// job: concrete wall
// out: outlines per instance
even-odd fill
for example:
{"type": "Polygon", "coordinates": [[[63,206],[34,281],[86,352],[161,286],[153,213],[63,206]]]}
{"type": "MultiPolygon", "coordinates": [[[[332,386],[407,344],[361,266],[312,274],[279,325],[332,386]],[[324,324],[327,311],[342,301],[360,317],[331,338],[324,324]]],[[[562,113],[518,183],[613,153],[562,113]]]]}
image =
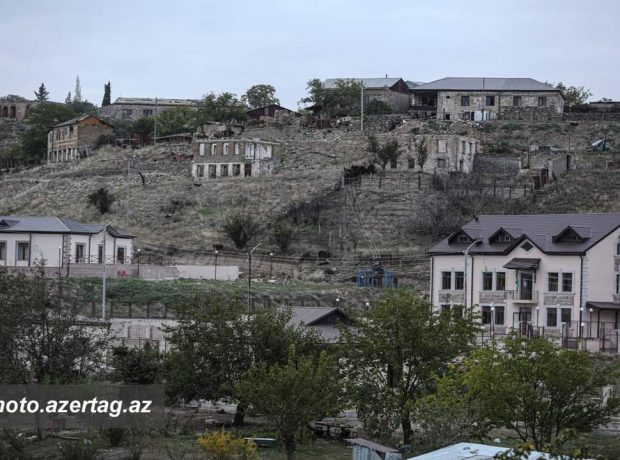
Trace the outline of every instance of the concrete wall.
{"type": "Polygon", "coordinates": [[[218,265],[216,270],[215,266],[203,266],[181,265],[176,265],[178,272],[178,278],[201,279],[213,279],[229,281],[233,281],[239,279],[239,266],[222,266],[218,265]]]}

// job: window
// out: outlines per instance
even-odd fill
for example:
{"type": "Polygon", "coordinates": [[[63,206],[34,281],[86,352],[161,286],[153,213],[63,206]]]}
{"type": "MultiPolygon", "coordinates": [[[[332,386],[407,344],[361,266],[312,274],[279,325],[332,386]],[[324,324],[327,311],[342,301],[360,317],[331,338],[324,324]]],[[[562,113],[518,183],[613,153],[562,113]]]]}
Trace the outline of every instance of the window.
{"type": "Polygon", "coordinates": [[[217,144],[211,144],[211,155],[214,156],[216,155],[216,152],[217,144]]]}
{"type": "Polygon", "coordinates": [[[464,234],[459,234],[457,237],[457,242],[460,243],[470,243],[471,241],[470,237],[468,235],[464,234]]]}
{"type": "Polygon", "coordinates": [[[212,178],[216,178],[217,174],[217,172],[216,165],[208,165],[208,169],[209,177],[212,178]]]}
{"type": "Polygon", "coordinates": [[[232,175],[235,176],[240,176],[241,166],[240,164],[233,164],[232,169],[232,175]]]}
{"type": "Polygon", "coordinates": [[[223,155],[228,155],[228,151],[229,145],[228,143],[224,143],[223,146],[223,155]]]}
{"type": "Polygon", "coordinates": [[[450,305],[448,304],[442,304],[441,307],[441,312],[444,313],[449,313],[450,311],[450,305]]]}
{"type": "Polygon", "coordinates": [[[539,97],[538,98],[538,106],[541,107],[546,107],[547,105],[547,97],[543,96],[539,97]]]}
{"type": "Polygon", "coordinates": [[[122,112],[122,119],[125,120],[131,120],[132,118],[132,109],[123,109],[122,112]]]}
{"type": "Polygon", "coordinates": [[[0,260],[5,261],[6,261],[7,254],[6,247],[7,249],[6,242],[2,241],[1,243],[0,241],[0,260]]]}
{"type": "Polygon", "coordinates": [[[495,309],[495,324],[498,325],[504,325],[504,307],[502,306],[496,306],[495,309]]]}
{"type": "Polygon", "coordinates": [[[240,151],[240,147],[238,143],[235,143],[235,155],[239,155],[240,151]]]}
{"type": "Polygon", "coordinates": [[[119,264],[124,264],[125,262],[125,247],[117,247],[117,257],[116,257],[118,265],[119,264]]]}
{"type": "Polygon", "coordinates": [[[143,116],[145,117],[152,116],[153,114],[153,110],[151,109],[143,109],[143,116]]]}
{"type": "Polygon", "coordinates": [[[198,165],[197,168],[197,177],[204,177],[204,165],[198,165]]]}
{"type": "Polygon", "coordinates": [[[522,104],[522,97],[520,96],[513,96],[513,106],[521,106],[522,104]]]}
{"type": "Polygon", "coordinates": [[[444,159],[437,159],[437,167],[441,169],[445,169],[446,165],[446,160],[444,159]]]}
{"type": "Polygon", "coordinates": [[[439,139],[437,142],[437,149],[438,153],[446,153],[447,151],[447,140],[443,139],[439,139]]]}
{"type": "MultiPolygon", "coordinates": [[[[620,294],[620,274],[616,274],[616,285],[615,290],[616,294],[620,294]]],[[[2,260],[2,252],[1,254],[2,249],[1,244],[3,243],[0,243],[0,260],[2,260]]]]}
{"type": "Polygon", "coordinates": [[[491,272],[483,272],[483,285],[482,289],[485,291],[491,291],[493,287],[492,285],[493,283],[493,273],[491,272]]]}
{"type": "Polygon", "coordinates": [[[456,271],[458,272],[455,272],[455,290],[463,290],[464,288],[464,272],[460,271],[456,271]]]}
{"type": "Polygon", "coordinates": [[[452,286],[451,285],[452,273],[450,272],[442,272],[442,290],[451,290],[452,286]]]}
{"type": "Polygon", "coordinates": [[[76,263],[82,263],[86,260],[84,258],[85,250],[85,244],[81,243],[76,243],[75,250],[75,259],[76,263]]]}
{"type": "Polygon", "coordinates": [[[103,262],[103,245],[99,244],[101,245],[98,245],[98,257],[97,259],[99,264],[102,264],[103,262]]]}
{"type": "Polygon", "coordinates": [[[450,115],[449,113],[445,113],[444,116],[444,120],[450,120],[450,115]]]}
{"type": "Polygon", "coordinates": [[[396,169],[398,165],[398,163],[397,159],[391,159],[390,164],[390,168],[392,169],[396,169]]]}
{"type": "Polygon", "coordinates": [[[486,96],[485,101],[485,105],[488,106],[494,106],[495,104],[495,96],[486,96]]]}
{"type": "Polygon", "coordinates": [[[559,274],[556,272],[552,272],[548,274],[548,292],[558,292],[559,286],[559,274]]]}
{"type": "Polygon", "coordinates": [[[20,261],[28,261],[30,257],[29,248],[29,243],[27,242],[18,242],[17,245],[17,260],[20,261]]]}
{"type": "Polygon", "coordinates": [[[571,321],[571,309],[569,308],[562,308],[561,311],[561,322],[564,323],[570,323],[571,321]]]}
{"type": "Polygon", "coordinates": [[[617,245],[616,250],[616,255],[619,255],[620,257],[620,241],[617,245]]]}
{"type": "Polygon", "coordinates": [[[199,154],[200,156],[204,156],[205,154],[205,144],[203,143],[202,142],[199,146],[199,154]]]}
{"type": "Polygon", "coordinates": [[[506,276],[505,272],[497,272],[496,275],[496,290],[499,291],[503,291],[505,290],[506,282],[506,276]]]}
{"type": "Polygon", "coordinates": [[[547,308],[547,327],[557,327],[557,309],[555,308],[547,308]]]}
{"type": "Polygon", "coordinates": [[[461,96],[461,106],[469,106],[470,104],[470,100],[469,96],[461,96]]]}
{"type": "Polygon", "coordinates": [[[572,273],[563,273],[562,276],[562,292],[572,292],[573,290],[573,278],[572,273]]]}
{"type": "Polygon", "coordinates": [[[224,164],[220,166],[220,176],[228,176],[228,165],[226,164],[224,164]]]}
{"type": "Polygon", "coordinates": [[[491,307],[489,306],[482,306],[482,324],[485,325],[490,325],[492,321],[492,316],[491,307]]]}
{"type": "Polygon", "coordinates": [[[526,241],[525,243],[521,245],[521,248],[526,251],[526,252],[531,250],[533,247],[533,246],[530,242],[526,241]]]}
{"type": "Polygon", "coordinates": [[[408,169],[415,169],[416,165],[416,160],[413,158],[408,158],[407,161],[408,169]]]}

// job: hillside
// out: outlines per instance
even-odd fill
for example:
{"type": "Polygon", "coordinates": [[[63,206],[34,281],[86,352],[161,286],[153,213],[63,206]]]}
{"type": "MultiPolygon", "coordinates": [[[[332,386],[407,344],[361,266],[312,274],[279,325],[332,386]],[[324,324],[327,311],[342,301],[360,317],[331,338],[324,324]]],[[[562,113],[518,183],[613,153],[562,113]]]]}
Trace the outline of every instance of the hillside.
{"type": "MultiPolygon", "coordinates": [[[[191,151],[188,145],[150,147],[132,151],[105,147],[89,158],[76,163],[47,165],[1,175],[0,214],[55,215],[93,223],[106,222],[124,230],[126,207],[129,203],[129,232],[138,236],[136,245],[179,258],[193,256],[207,260],[214,244],[223,244],[231,253],[230,263],[243,264],[246,255],[240,254],[235,261],[231,243],[221,231],[226,215],[238,211],[249,213],[260,223],[260,229],[251,244],[263,243],[256,256],[264,258],[273,250],[283,265],[296,264],[301,255],[311,256],[322,250],[338,257],[346,256],[350,262],[332,260],[338,280],[350,277],[358,265],[367,265],[371,259],[355,262],[354,256],[396,256],[395,268],[405,275],[416,270],[417,284],[424,285],[424,252],[432,242],[430,237],[416,233],[411,229],[419,208],[440,193],[432,189],[430,177],[408,170],[388,171],[380,188],[377,176],[363,176],[360,184],[341,187],[342,166],[368,161],[370,155],[364,150],[368,140],[353,126],[340,129],[318,130],[296,127],[254,129],[246,131],[245,136],[277,140],[286,143],[282,163],[271,177],[207,181],[197,186],[189,176],[191,151]],[[294,229],[294,240],[289,254],[280,255],[272,241],[272,224],[289,213],[283,221],[294,229]],[[99,187],[107,187],[117,198],[111,214],[102,216],[85,202],[87,195],[99,187]],[[128,191],[127,160],[130,152],[134,166],[144,174],[146,182],[143,186],[138,174],[131,172],[128,191]]],[[[556,212],[620,210],[618,171],[604,171],[605,159],[596,154],[583,153],[591,141],[606,135],[612,144],[620,129],[617,122],[533,123],[488,122],[483,128],[473,124],[407,121],[393,117],[368,124],[381,140],[395,137],[405,146],[412,133],[447,132],[475,135],[482,140],[487,153],[479,155],[481,165],[494,159],[514,166],[517,152],[534,143],[566,147],[570,131],[572,152],[577,152],[577,165],[581,168],[570,173],[534,196],[521,199],[518,187],[511,191],[511,199],[498,197],[487,210],[491,212],[556,212]]],[[[486,174],[490,179],[501,176],[503,184],[522,183],[513,176],[515,166],[500,171],[493,166],[486,174]]],[[[313,263],[304,273],[317,277],[317,267],[313,263]]],[[[299,274],[296,268],[288,273],[294,277],[299,274]]]]}

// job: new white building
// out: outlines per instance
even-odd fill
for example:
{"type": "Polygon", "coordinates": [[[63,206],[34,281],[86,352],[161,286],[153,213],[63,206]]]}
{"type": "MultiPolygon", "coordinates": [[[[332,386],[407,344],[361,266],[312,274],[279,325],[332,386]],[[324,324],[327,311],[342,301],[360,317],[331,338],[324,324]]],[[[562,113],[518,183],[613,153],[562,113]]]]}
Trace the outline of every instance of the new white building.
{"type": "Polygon", "coordinates": [[[489,333],[503,334],[513,327],[524,334],[538,334],[557,335],[567,339],[565,344],[576,346],[577,342],[568,339],[597,339],[587,345],[598,349],[618,351],[618,334],[620,323],[620,213],[609,214],[498,215],[478,217],[430,249],[432,305],[445,310],[458,306],[473,308],[481,314],[482,321],[489,333]]]}
{"type": "Polygon", "coordinates": [[[75,263],[103,263],[104,255],[106,263],[129,264],[133,256],[133,236],[123,234],[109,225],[97,224],[83,224],[70,219],[50,217],[0,216],[0,265],[10,267],[28,267],[43,259],[47,267],[57,267],[75,263]]]}

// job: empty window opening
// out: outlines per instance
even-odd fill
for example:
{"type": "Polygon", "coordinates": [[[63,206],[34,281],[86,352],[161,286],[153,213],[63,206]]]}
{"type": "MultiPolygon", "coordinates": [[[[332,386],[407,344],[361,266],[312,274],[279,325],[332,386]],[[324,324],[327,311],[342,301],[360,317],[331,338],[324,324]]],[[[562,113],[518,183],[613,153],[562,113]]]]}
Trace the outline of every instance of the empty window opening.
{"type": "Polygon", "coordinates": [[[224,164],[220,166],[220,175],[224,177],[228,176],[228,165],[226,164],[224,164]]]}
{"type": "Polygon", "coordinates": [[[216,165],[209,165],[209,177],[212,178],[216,178],[217,172],[216,165]]]}
{"type": "Polygon", "coordinates": [[[232,169],[232,175],[235,176],[240,176],[241,166],[240,164],[233,164],[232,169]]]}

